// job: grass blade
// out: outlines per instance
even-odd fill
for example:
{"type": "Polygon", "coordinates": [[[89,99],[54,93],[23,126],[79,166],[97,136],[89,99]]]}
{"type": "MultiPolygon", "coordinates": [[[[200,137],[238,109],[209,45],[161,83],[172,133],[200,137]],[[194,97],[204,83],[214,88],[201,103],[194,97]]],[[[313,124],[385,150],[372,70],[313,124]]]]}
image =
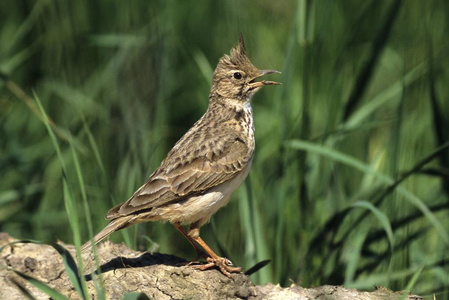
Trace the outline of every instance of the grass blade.
{"type": "MultiPolygon", "coordinates": [[[[444,145],[449,139],[449,133],[447,129],[449,125],[449,120],[447,120],[442,112],[442,109],[438,99],[436,88],[436,84],[434,71],[433,64],[432,54],[431,52],[430,57],[429,86],[430,98],[432,117],[433,125],[436,137],[436,141],[439,146],[444,145]]],[[[439,157],[440,165],[442,169],[449,169],[449,149],[439,157]]],[[[443,187],[447,195],[449,195],[449,177],[442,177],[443,187]]]]}
{"type": "Polygon", "coordinates": [[[16,273],[16,274],[37,288],[51,297],[52,299],[57,300],[68,300],[68,298],[54,289],[49,286],[41,281],[23,273],[15,270],[12,271],[16,273]]]}
{"type": "MultiPolygon", "coordinates": [[[[75,167],[82,198],[85,218],[86,220],[90,238],[92,239],[94,234],[93,232],[93,228],[91,219],[91,215],[88,203],[87,196],[83,174],[81,170],[81,166],[79,160],[76,150],[72,143],[70,143],[74,164],[75,167]]],[[[105,299],[105,293],[101,278],[101,272],[98,276],[100,279],[100,283],[96,275],[93,278],[96,291],[98,299],[105,299]]],[[[96,245],[94,245],[93,250],[96,266],[99,271],[100,267],[96,249],[96,245]]],[[[83,264],[83,260],[81,259],[79,261],[80,266],[80,270],[84,270],[83,264]]],[[[81,252],[79,247],[77,247],[77,256],[82,258],[81,252]]],[[[85,121],[83,117],[83,122],[86,127],[88,126],[85,121]]],[[[104,169],[101,170],[104,172],[104,169]]]]}
{"type": "Polygon", "coordinates": [[[123,296],[122,300],[150,300],[150,299],[147,295],[143,293],[134,292],[132,293],[127,293],[123,296]]]}
{"type": "Polygon", "coordinates": [[[351,115],[355,109],[356,105],[360,102],[371,78],[381,53],[385,46],[393,26],[393,24],[399,12],[402,0],[397,0],[392,3],[385,21],[376,38],[373,44],[370,52],[370,56],[357,77],[350,95],[344,110],[343,120],[347,120],[351,115]]]}
{"type": "Polygon", "coordinates": [[[31,299],[32,300],[36,299],[28,290],[17,281],[13,278],[11,278],[11,280],[18,290],[19,289],[22,293],[27,299],[31,299]]]}
{"type": "Polygon", "coordinates": [[[357,267],[360,262],[361,258],[361,254],[364,242],[366,238],[366,232],[355,235],[354,239],[351,243],[351,249],[345,255],[347,259],[345,274],[345,281],[344,285],[347,286],[351,284],[354,280],[355,274],[356,276],[357,267]]]}
{"type": "Polygon", "coordinates": [[[269,259],[258,262],[256,265],[255,265],[247,270],[244,274],[248,276],[249,276],[255,273],[270,263],[272,261],[269,259]]]}
{"type": "Polygon", "coordinates": [[[42,244],[47,244],[43,242],[42,241],[26,239],[21,239],[23,240],[18,240],[7,244],[1,247],[0,248],[0,253],[7,247],[8,247],[15,244],[23,243],[27,243],[42,244]]]}
{"type": "MultiPolygon", "coordinates": [[[[394,184],[395,181],[390,177],[382,173],[375,170],[375,169],[363,162],[338,151],[316,144],[304,141],[297,140],[287,141],[286,146],[298,150],[302,150],[312,152],[315,154],[321,155],[329,158],[333,160],[350,166],[360,171],[373,176],[385,184],[394,184]]],[[[441,223],[423,202],[423,201],[406,189],[401,187],[396,187],[398,193],[405,197],[408,201],[419,209],[426,216],[429,221],[437,230],[439,234],[443,239],[445,243],[449,245],[449,235],[446,229],[442,225],[441,223]]]]}
{"type": "Polygon", "coordinates": [[[418,268],[418,269],[413,275],[411,279],[404,290],[400,298],[401,300],[407,298],[408,294],[410,294],[412,288],[414,287],[418,280],[424,268],[424,266],[422,266],[418,268]]]}
{"type": "MultiPolygon", "coordinates": [[[[50,125],[48,117],[37,95],[34,94],[37,104],[43,118],[44,123],[50,136],[52,142],[57,154],[58,160],[62,168],[63,184],[64,202],[66,209],[67,216],[73,233],[74,242],[78,252],[78,256],[81,269],[83,271],[82,259],[80,253],[81,240],[80,235],[80,228],[78,215],[78,211],[69,188],[66,177],[68,173],[66,165],[59,145],[55,135],[50,125]]],[[[86,284],[84,280],[79,281],[72,277],[75,288],[82,298],[86,298],[87,292],[87,288],[86,284]]],[[[73,272],[72,268],[77,266],[69,265],[70,268],[66,268],[70,276],[75,276],[69,272],[73,272]]]]}
{"type": "Polygon", "coordinates": [[[64,264],[66,272],[68,275],[69,279],[77,292],[84,299],[88,299],[86,291],[87,291],[87,287],[85,290],[83,287],[83,281],[80,275],[76,264],[73,258],[68,250],[60,245],[55,243],[49,244],[60,254],[63,259],[64,264]]]}
{"type": "Polygon", "coordinates": [[[392,250],[394,246],[394,239],[393,232],[390,221],[389,221],[388,217],[371,203],[367,201],[357,201],[351,206],[356,207],[358,207],[367,209],[372,212],[377,219],[378,219],[388,238],[388,239],[390,245],[390,249],[392,250]]]}

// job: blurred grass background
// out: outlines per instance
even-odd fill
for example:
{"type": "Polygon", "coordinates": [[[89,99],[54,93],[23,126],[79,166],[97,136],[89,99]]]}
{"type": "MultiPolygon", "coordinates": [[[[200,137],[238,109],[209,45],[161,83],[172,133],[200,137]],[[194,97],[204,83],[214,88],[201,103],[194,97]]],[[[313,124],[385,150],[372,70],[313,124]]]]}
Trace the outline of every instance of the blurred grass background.
{"type": "MultiPolygon", "coordinates": [[[[272,262],[251,277],[255,283],[273,282],[288,285],[292,282],[305,286],[336,284],[368,290],[383,285],[395,290],[411,289],[415,293],[448,299],[449,191],[449,71],[449,2],[443,0],[417,1],[384,0],[380,1],[292,1],[111,1],[24,0],[0,1],[0,230],[16,237],[73,243],[74,239],[64,201],[63,178],[76,201],[83,242],[107,224],[103,217],[112,205],[126,200],[145,180],[159,164],[171,147],[206,110],[213,69],[221,56],[237,43],[240,31],[244,34],[248,55],[258,68],[281,70],[282,87],[267,87],[253,98],[257,151],[250,176],[227,207],[219,211],[202,231],[203,239],[237,265],[248,268],[265,259],[272,262]],[[65,175],[36,104],[37,96],[52,123],[65,165],[65,175]],[[89,204],[90,216],[86,215],[82,202],[84,191],[89,204]],[[77,158],[81,167],[77,174],[77,158]]],[[[133,227],[112,237],[113,241],[125,240],[136,249],[159,251],[193,259],[194,251],[170,224],[149,223],[133,227]]]]}

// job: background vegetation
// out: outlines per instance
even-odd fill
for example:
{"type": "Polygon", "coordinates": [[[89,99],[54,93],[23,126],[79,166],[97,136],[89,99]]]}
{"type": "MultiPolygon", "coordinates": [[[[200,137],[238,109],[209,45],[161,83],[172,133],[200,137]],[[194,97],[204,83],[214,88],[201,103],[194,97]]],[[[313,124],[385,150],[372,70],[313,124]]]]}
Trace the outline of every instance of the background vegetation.
{"type": "MultiPolygon", "coordinates": [[[[248,180],[235,194],[227,207],[219,211],[202,231],[202,237],[237,265],[248,268],[267,258],[272,262],[251,277],[256,283],[277,282],[288,286],[292,281],[306,287],[327,284],[344,284],[348,287],[372,289],[376,284],[399,290],[411,288],[411,292],[448,299],[449,191],[449,71],[449,2],[442,0],[418,1],[305,1],[109,1],[23,0],[0,1],[0,230],[15,237],[80,244],[72,223],[79,221],[82,243],[105,225],[104,215],[113,204],[126,200],[153,171],[176,141],[205,112],[213,69],[221,56],[237,43],[239,32],[244,34],[249,57],[257,67],[282,70],[282,87],[268,87],[253,99],[257,146],[256,157],[248,180]],[[38,98],[49,119],[61,150],[59,158],[37,105],[38,98]],[[74,201],[74,207],[67,200],[67,192],[74,201]]],[[[137,249],[171,253],[187,258],[194,257],[193,250],[171,225],[151,223],[133,227],[112,237],[116,241],[124,240],[137,249]]]]}

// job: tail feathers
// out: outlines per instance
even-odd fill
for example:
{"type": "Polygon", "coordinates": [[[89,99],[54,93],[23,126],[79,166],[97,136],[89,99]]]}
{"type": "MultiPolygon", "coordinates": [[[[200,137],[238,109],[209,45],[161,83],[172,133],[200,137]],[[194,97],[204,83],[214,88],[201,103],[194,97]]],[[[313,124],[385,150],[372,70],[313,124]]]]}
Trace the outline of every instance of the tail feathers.
{"type": "Polygon", "coordinates": [[[93,245],[94,245],[98,243],[107,237],[114,232],[132,225],[131,219],[132,220],[134,216],[123,216],[125,217],[120,217],[111,221],[110,223],[93,238],[93,244],[91,240],[89,241],[82,246],[81,251],[84,252],[89,252],[93,245]]]}

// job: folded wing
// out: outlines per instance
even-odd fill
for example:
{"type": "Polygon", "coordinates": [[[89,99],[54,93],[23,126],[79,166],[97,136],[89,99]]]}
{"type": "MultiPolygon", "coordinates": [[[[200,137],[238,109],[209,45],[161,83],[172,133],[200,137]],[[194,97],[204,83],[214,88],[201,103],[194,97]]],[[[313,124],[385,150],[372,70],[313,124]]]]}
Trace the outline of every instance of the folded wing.
{"type": "Polygon", "coordinates": [[[249,162],[250,155],[248,146],[238,136],[224,132],[220,134],[216,132],[215,134],[206,135],[202,141],[198,142],[198,139],[189,139],[187,134],[179,141],[158,168],[144,185],[138,189],[130,199],[123,203],[116,206],[109,211],[106,218],[111,219],[127,215],[138,213],[179,201],[187,197],[200,194],[216,186],[233,179],[249,162]],[[202,145],[201,148],[195,145],[202,145]]]}

